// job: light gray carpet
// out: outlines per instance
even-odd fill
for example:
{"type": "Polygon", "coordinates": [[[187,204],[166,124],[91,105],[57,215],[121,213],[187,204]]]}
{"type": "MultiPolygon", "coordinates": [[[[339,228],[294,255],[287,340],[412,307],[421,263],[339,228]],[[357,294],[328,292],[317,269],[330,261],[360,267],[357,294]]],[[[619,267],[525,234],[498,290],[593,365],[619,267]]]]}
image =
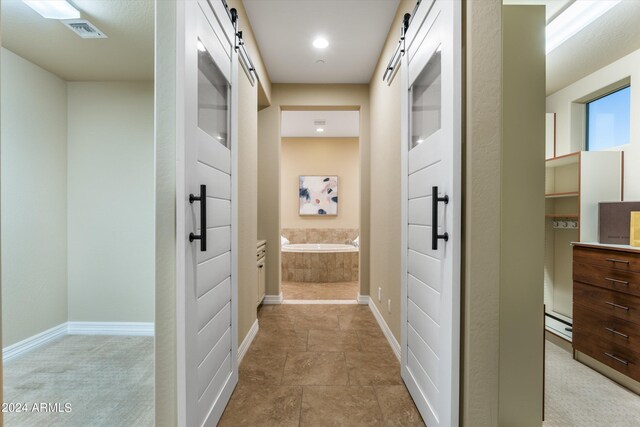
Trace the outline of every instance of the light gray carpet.
{"type": "Polygon", "coordinates": [[[628,427],[640,425],[640,396],[624,388],[595,371],[572,359],[572,355],[551,342],[546,341],[546,379],[545,410],[546,420],[543,427],[599,427],[603,426],[628,427]]]}
{"type": "Polygon", "coordinates": [[[73,335],[64,337],[44,347],[37,349],[4,364],[4,401],[34,403],[38,402],[71,404],[72,411],[68,413],[4,413],[5,426],[110,426],[153,426],[154,414],[154,346],[152,337],[90,336],[73,335]]]}

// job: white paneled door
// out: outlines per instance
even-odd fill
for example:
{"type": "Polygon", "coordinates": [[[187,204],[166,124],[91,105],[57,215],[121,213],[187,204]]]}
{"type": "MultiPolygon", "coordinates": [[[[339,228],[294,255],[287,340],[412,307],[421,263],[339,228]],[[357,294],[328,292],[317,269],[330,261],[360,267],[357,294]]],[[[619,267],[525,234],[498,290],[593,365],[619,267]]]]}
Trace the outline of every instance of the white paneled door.
{"type": "Polygon", "coordinates": [[[403,133],[402,153],[403,169],[403,257],[402,357],[401,366],[402,376],[416,404],[428,426],[457,426],[459,421],[460,264],[461,196],[461,2],[453,0],[423,0],[416,10],[406,33],[405,44],[406,51],[401,69],[403,133]]]}
{"type": "Polygon", "coordinates": [[[178,193],[178,277],[184,277],[183,283],[178,282],[178,338],[179,424],[186,426],[214,426],[218,422],[238,380],[237,368],[236,257],[237,215],[236,211],[237,113],[236,91],[237,59],[234,49],[235,36],[231,21],[221,0],[195,0],[182,3],[184,23],[184,40],[178,39],[179,51],[184,41],[184,62],[182,66],[183,84],[177,86],[177,98],[183,89],[184,109],[184,159],[178,158],[178,175],[184,177],[183,191],[178,193]]]}

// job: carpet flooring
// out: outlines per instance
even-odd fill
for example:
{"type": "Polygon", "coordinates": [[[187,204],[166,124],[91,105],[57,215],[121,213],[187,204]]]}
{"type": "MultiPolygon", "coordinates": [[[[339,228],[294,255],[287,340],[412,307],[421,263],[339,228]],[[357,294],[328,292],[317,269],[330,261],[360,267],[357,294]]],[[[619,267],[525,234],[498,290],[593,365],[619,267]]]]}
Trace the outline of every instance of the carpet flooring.
{"type": "Polygon", "coordinates": [[[581,363],[573,360],[571,353],[548,341],[546,341],[546,373],[545,418],[544,427],[633,427],[640,426],[640,396],[630,391],[581,363]]]}
{"type": "Polygon", "coordinates": [[[9,427],[56,426],[74,427],[103,426],[115,427],[154,426],[154,346],[153,337],[89,336],[69,335],[4,364],[4,403],[27,403],[31,409],[34,403],[58,403],[61,409],[66,404],[70,405],[71,412],[44,412],[4,413],[4,426],[9,427]]]}

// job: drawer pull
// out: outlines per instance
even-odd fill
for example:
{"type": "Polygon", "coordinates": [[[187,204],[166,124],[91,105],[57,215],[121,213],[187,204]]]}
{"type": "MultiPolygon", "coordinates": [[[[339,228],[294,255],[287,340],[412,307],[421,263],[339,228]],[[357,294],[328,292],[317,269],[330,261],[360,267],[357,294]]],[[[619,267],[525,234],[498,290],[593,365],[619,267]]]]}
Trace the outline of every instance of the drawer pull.
{"type": "Polygon", "coordinates": [[[611,258],[609,258],[605,260],[611,262],[616,263],[627,264],[627,265],[631,263],[627,260],[622,260],[611,258]]]}
{"type": "Polygon", "coordinates": [[[627,286],[629,285],[629,282],[615,279],[611,278],[605,278],[605,280],[609,281],[616,284],[621,284],[627,286]]]}
{"type": "Polygon", "coordinates": [[[606,352],[604,352],[605,355],[618,362],[627,366],[628,366],[629,362],[614,355],[606,352]]]}
{"type": "Polygon", "coordinates": [[[613,329],[608,327],[605,327],[605,329],[609,332],[619,336],[623,337],[628,340],[629,338],[629,336],[613,329]]]}
{"type": "Polygon", "coordinates": [[[629,307],[627,307],[610,302],[605,302],[605,304],[607,304],[613,307],[614,308],[618,308],[627,311],[629,310],[629,307]]]}

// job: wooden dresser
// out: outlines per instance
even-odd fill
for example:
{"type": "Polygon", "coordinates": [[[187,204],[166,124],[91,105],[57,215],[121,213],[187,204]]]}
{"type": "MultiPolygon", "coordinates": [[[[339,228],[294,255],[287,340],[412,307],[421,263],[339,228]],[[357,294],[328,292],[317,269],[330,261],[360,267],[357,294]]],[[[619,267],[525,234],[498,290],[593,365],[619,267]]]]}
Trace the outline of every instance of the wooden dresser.
{"type": "Polygon", "coordinates": [[[640,249],[626,246],[574,243],[573,253],[573,348],[603,363],[637,381],[640,381],[640,249]]]}

